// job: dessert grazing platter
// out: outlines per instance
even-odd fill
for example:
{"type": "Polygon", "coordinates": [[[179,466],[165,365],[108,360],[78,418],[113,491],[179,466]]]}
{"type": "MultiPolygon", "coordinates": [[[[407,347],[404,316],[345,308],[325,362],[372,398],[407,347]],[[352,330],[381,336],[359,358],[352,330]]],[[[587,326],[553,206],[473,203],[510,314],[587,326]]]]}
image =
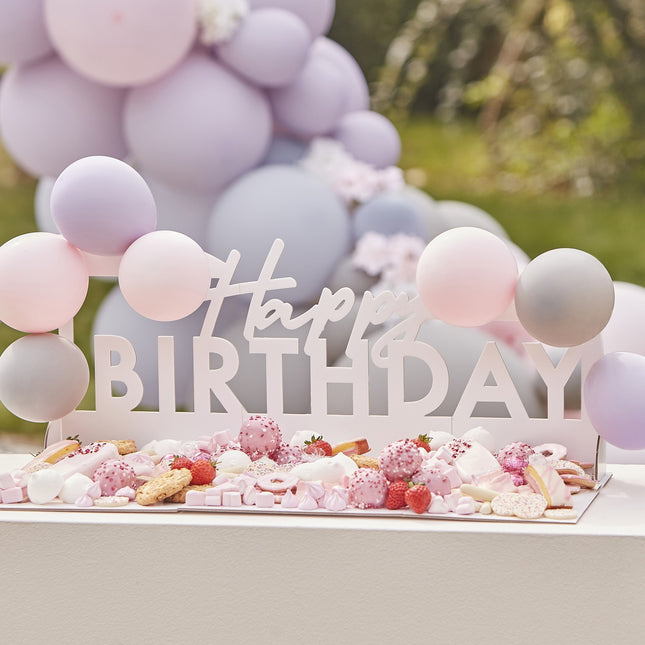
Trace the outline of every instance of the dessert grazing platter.
{"type": "Polygon", "coordinates": [[[332,446],[321,437],[298,431],[286,442],[277,423],[266,415],[251,415],[236,433],[228,429],[190,441],[169,440],[153,441],[138,450],[134,439],[93,442],[82,448],[77,439],[58,440],[19,469],[0,474],[0,495],[4,509],[103,510],[154,512],[186,511],[333,514],[376,516],[525,521],[577,522],[608,477],[598,481],[589,474],[594,465],[569,459],[565,446],[553,443],[532,446],[514,441],[495,453],[488,449],[493,437],[482,427],[474,428],[459,439],[446,433],[396,440],[372,456],[368,440],[361,438],[332,446]]]}

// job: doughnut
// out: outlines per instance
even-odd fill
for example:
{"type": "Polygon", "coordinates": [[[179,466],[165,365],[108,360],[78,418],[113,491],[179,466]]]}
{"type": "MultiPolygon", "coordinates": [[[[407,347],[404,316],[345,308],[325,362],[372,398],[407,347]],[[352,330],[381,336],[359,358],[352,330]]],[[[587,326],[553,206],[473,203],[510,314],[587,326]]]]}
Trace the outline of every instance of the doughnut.
{"type": "Polygon", "coordinates": [[[535,453],[541,454],[550,461],[557,461],[564,460],[567,454],[567,450],[565,446],[555,443],[545,443],[534,447],[533,449],[535,453]]]}
{"type": "Polygon", "coordinates": [[[296,489],[299,480],[294,476],[287,472],[276,471],[262,475],[257,480],[256,485],[262,490],[274,493],[275,494],[282,494],[289,490],[296,489]]]}

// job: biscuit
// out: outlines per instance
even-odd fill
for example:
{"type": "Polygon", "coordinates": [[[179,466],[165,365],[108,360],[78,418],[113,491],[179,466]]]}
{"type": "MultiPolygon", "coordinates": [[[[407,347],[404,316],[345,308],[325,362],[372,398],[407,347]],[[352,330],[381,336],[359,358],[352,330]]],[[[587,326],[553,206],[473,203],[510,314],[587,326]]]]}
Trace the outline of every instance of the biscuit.
{"type": "Polygon", "coordinates": [[[204,491],[213,488],[213,484],[211,482],[210,484],[196,485],[186,485],[183,489],[172,495],[168,497],[163,500],[164,502],[173,503],[185,503],[186,499],[186,495],[188,491],[194,490],[199,491],[204,491]]]}
{"type": "Polygon", "coordinates": [[[125,439],[121,440],[109,440],[108,443],[112,443],[116,446],[118,451],[121,456],[133,453],[137,451],[137,449],[135,441],[131,439],[125,439]]]}
{"type": "Polygon", "coordinates": [[[135,501],[141,505],[150,505],[164,500],[182,490],[185,486],[189,485],[192,478],[192,475],[189,469],[183,468],[181,469],[173,469],[153,478],[138,488],[136,492],[135,501]]]}
{"type": "Polygon", "coordinates": [[[357,464],[359,468],[370,468],[378,470],[379,468],[378,463],[378,459],[374,457],[370,457],[363,455],[351,455],[350,458],[357,464]]]}

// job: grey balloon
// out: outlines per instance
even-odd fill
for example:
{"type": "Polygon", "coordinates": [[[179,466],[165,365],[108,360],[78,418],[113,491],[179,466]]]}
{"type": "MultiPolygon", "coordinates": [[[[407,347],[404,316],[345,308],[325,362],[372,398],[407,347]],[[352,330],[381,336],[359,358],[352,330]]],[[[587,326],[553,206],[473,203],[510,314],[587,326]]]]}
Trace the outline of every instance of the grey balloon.
{"type": "Polygon", "coordinates": [[[351,257],[347,257],[338,264],[328,281],[327,285],[332,291],[336,291],[342,287],[349,287],[357,294],[362,294],[378,282],[378,276],[371,276],[364,271],[353,264],[351,257]]]}
{"type": "Polygon", "coordinates": [[[272,139],[267,152],[261,164],[262,165],[287,165],[294,164],[301,160],[307,152],[308,146],[303,142],[288,136],[277,135],[272,139]]]}
{"type": "MultiPolygon", "coordinates": [[[[436,321],[428,321],[421,326],[417,339],[436,348],[446,362],[450,376],[450,384],[445,400],[431,415],[435,416],[452,416],[484,346],[492,338],[475,329],[455,327],[436,321]]],[[[545,408],[537,393],[536,381],[538,377],[529,370],[523,360],[510,348],[498,342],[498,347],[528,414],[532,417],[545,417],[545,408]]],[[[405,370],[406,398],[413,400],[422,398],[428,391],[428,367],[419,361],[406,361],[405,370]]],[[[370,366],[370,410],[372,414],[387,414],[387,370],[370,366]]],[[[351,388],[329,388],[329,414],[350,414],[352,410],[351,388]]],[[[503,417],[508,413],[504,403],[479,403],[474,410],[477,415],[485,417],[503,417]]],[[[377,331],[367,336],[370,346],[381,336],[383,331],[377,331]]],[[[337,361],[336,366],[349,366],[351,361],[344,355],[337,361]]]]}
{"type": "Polygon", "coordinates": [[[75,409],[84,397],[89,384],[89,369],[87,361],[81,350],[75,344],[59,335],[46,333],[24,336],[7,347],[0,357],[0,399],[9,411],[19,417],[29,421],[38,422],[51,421],[61,418],[75,409]]]}
{"type": "Polygon", "coordinates": [[[578,249],[562,248],[546,252],[532,260],[520,274],[515,293],[515,305],[519,321],[532,336],[546,344],[558,347],[569,347],[579,345],[592,339],[602,331],[611,317],[615,298],[614,287],[609,271],[593,256],[578,249]]]}
{"type": "Polygon", "coordinates": [[[426,241],[427,227],[424,217],[410,201],[404,198],[399,191],[382,192],[356,208],[354,212],[354,235],[357,240],[368,232],[374,232],[388,236],[394,235],[398,233],[419,237],[426,241]]]}
{"type": "Polygon", "coordinates": [[[435,201],[432,197],[422,190],[410,185],[405,185],[399,192],[400,197],[410,204],[422,217],[426,226],[426,240],[429,241],[450,227],[447,223],[438,206],[439,202],[435,201]]]}
{"type": "Polygon", "coordinates": [[[509,236],[501,225],[492,216],[482,209],[474,205],[468,203],[457,201],[445,200],[436,202],[437,207],[448,228],[454,228],[464,226],[470,226],[484,229],[500,237],[505,238],[509,236]]]}
{"type": "Polygon", "coordinates": [[[234,277],[237,282],[257,280],[268,253],[276,238],[284,240],[285,248],[274,273],[274,277],[294,277],[298,283],[295,288],[272,291],[269,295],[296,304],[316,300],[338,262],[348,254],[351,242],[350,220],[346,208],[328,186],[315,176],[296,166],[274,165],[252,171],[236,182],[223,193],[215,206],[209,227],[207,251],[220,258],[226,258],[231,249],[239,250],[242,256],[234,277]]]}

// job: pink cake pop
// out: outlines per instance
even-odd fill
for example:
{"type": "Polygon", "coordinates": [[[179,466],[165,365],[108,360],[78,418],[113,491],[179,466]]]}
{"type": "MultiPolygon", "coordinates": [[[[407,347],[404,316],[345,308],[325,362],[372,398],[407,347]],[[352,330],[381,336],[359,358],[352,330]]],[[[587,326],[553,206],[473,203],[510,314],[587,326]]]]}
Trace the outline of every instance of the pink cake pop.
{"type": "Polygon", "coordinates": [[[389,486],[386,478],[380,471],[370,468],[359,468],[350,475],[348,482],[349,500],[351,504],[361,509],[383,507],[385,503],[389,486]]]}
{"type": "Polygon", "coordinates": [[[114,496],[117,490],[127,487],[133,487],[136,478],[136,474],[134,468],[120,459],[111,459],[102,463],[95,471],[93,477],[94,481],[99,483],[102,495],[107,496],[114,496]]]}
{"type": "Polygon", "coordinates": [[[529,444],[522,442],[514,442],[509,444],[500,450],[496,457],[503,470],[511,475],[513,482],[517,487],[526,483],[523,473],[529,462],[529,456],[535,453],[529,444]]]}
{"type": "Polygon", "coordinates": [[[277,450],[273,453],[272,457],[277,464],[282,465],[294,465],[306,462],[303,449],[299,446],[292,446],[283,442],[282,442],[277,450]]]}
{"type": "Polygon", "coordinates": [[[384,448],[379,457],[378,461],[380,469],[388,480],[393,481],[401,480],[409,478],[419,469],[423,459],[418,447],[411,439],[404,439],[390,444],[384,448]]]}
{"type": "Polygon", "coordinates": [[[254,461],[263,456],[271,456],[280,446],[282,437],[280,429],[275,421],[269,417],[264,415],[253,415],[244,422],[240,430],[239,440],[241,449],[254,461]]]}

